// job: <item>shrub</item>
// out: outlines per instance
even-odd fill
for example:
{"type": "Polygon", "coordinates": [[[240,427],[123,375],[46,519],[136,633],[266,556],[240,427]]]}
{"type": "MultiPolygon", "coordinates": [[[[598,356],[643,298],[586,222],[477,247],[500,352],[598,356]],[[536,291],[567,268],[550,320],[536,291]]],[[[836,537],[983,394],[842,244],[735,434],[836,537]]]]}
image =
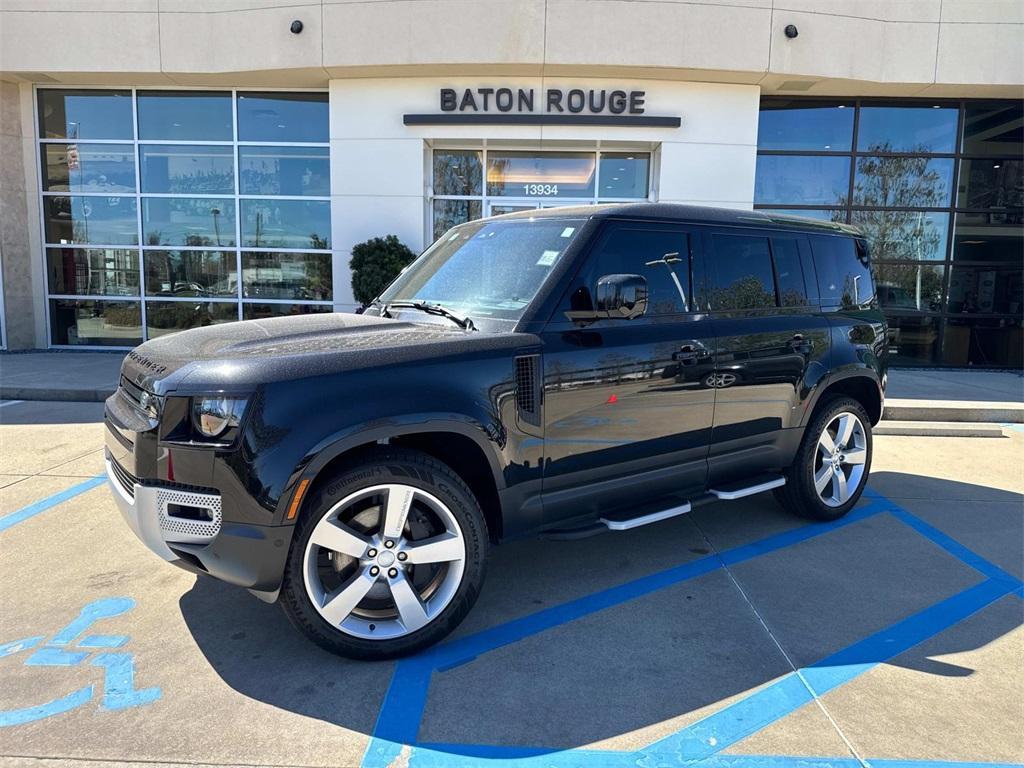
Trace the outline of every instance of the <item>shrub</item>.
{"type": "Polygon", "coordinates": [[[403,268],[413,261],[416,255],[393,234],[382,238],[374,238],[353,247],[350,267],[352,274],[352,288],[355,299],[365,306],[382,292],[399,274],[403,268]]]}

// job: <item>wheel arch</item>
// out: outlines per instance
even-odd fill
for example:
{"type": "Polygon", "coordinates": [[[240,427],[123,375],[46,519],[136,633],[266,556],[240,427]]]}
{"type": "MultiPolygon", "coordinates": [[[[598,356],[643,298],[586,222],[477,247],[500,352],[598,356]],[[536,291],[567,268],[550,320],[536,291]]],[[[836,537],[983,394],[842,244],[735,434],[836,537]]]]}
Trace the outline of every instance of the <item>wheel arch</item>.
{"type": "Polygon", "coordinates": [[[820,385],[812,404],[808,409],[802,426],[806,426],[811,421],[822,405],[836,395],[848,396],[858,401],[865,408],[872,425],[876,425],[882,417],[884,402],[881,384],[873,372],[857,371],[829,378],[820,385]]]}
{"type": "Polygon", "coordinates": [[[385,445],[399,446],[420,451],[446,464],[462,478],[476,497],[484,514],[492,541],[500,540],[503,529],[503,516],[499,493],[506,486],[497,449],[481,426],[464,420],[431,417],[415,423],[362,428],[345,436],[325,441],[311,452],[294,473],[280,502],[277,513],[280,523],[291,523],[297,518],[319,486],[330,479],[343,467],[354,462],[385,445]],[[287,518],[297,494],[301,494],[294,518],[287,518]]]}

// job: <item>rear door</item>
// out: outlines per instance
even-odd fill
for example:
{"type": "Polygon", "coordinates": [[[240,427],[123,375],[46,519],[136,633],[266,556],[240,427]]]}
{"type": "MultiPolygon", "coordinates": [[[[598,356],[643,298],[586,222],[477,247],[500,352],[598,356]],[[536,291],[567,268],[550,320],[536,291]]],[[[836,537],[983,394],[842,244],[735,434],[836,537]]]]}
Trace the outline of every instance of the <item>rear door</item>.
{"type": "Polygon", "coordinates": [[[544,510],[546,523],[587,515],[705,486],[708,444],[711,432],[715,391],[700,383],[714,371],[714,335],[707,315],[697,310],[693,297],[697,237],[692,228],[673,224],[612,221],[597,235],[594,247],[568,288],[561,306],[543,333],[545,426],[544,510]],[[565,318],[564,311],[580,308],[603,275],[638,274],[648,280],[649,300],[646,316],[630,320],[600,320],[581,327],[565,318]]]}
{"type": "Polygon", "coordinates": [[[828,321],[820,312],[813,262],[806,237],[798,232],[716,229],[708,232],[708,304],[717,332],[717,351],[714,374],[707,383],[716,389],[716,403],[709,458],[710,483],[716,483],[782,466],[799,437],[798,428],[810,387],[827,372],[830,337],[828,321]]]}

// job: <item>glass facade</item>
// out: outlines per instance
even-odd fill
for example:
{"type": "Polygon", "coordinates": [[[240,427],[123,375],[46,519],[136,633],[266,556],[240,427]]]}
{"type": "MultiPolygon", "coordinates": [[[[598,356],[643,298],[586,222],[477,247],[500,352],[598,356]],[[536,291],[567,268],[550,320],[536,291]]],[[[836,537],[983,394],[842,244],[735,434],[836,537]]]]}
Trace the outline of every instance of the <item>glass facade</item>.
{"type": "Polygon", "coordinates": [[[483,217],[545,207],[643,200],[650,196],[651,155],[645,152],[549,151],[518,151],[491,149],[437,149],[432,150],[432,194],[430,202],[433,239],[437,238],[452,226],[483,217]]]}
{"type": "Polygon", "coordinates": [[[895,101],[773,98],[761,100],[754,208],[855,224],[869,239],[879,300],[888,318],[894,365],[1022,367],[1024,304],[1024,101],[895,101]]]}
{"type": "Polygon", "coordinates": [[[128,346],[176,330],[255,317],[331,311],[333,297],[329,187],[328,96],[321,92],[164,91],[121,89],[44,89],[38,89],[41,186],[51,345],[128,346]]]}

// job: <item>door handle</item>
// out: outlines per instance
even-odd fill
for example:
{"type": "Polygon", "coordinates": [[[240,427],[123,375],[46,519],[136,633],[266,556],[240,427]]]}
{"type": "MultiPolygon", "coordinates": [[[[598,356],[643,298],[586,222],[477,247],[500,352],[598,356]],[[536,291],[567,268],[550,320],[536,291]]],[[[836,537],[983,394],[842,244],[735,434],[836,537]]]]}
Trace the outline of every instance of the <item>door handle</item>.
{"type": "Polygon", "coordinates": [[[695,363],[699,358],[708,357],[708,352],[702,345],[686,344],[680,347],[678,351],[674,352],[672,356],[675,361],[680,362],[685,365],[695,363]]]}
{"type": "Polygon", "coordinates": [[[805,338],[803,334],[797,333],[788,342],[790,347],[796,351],[805,354],[809,354],[812,348],[811,342],[805,338]]]}

